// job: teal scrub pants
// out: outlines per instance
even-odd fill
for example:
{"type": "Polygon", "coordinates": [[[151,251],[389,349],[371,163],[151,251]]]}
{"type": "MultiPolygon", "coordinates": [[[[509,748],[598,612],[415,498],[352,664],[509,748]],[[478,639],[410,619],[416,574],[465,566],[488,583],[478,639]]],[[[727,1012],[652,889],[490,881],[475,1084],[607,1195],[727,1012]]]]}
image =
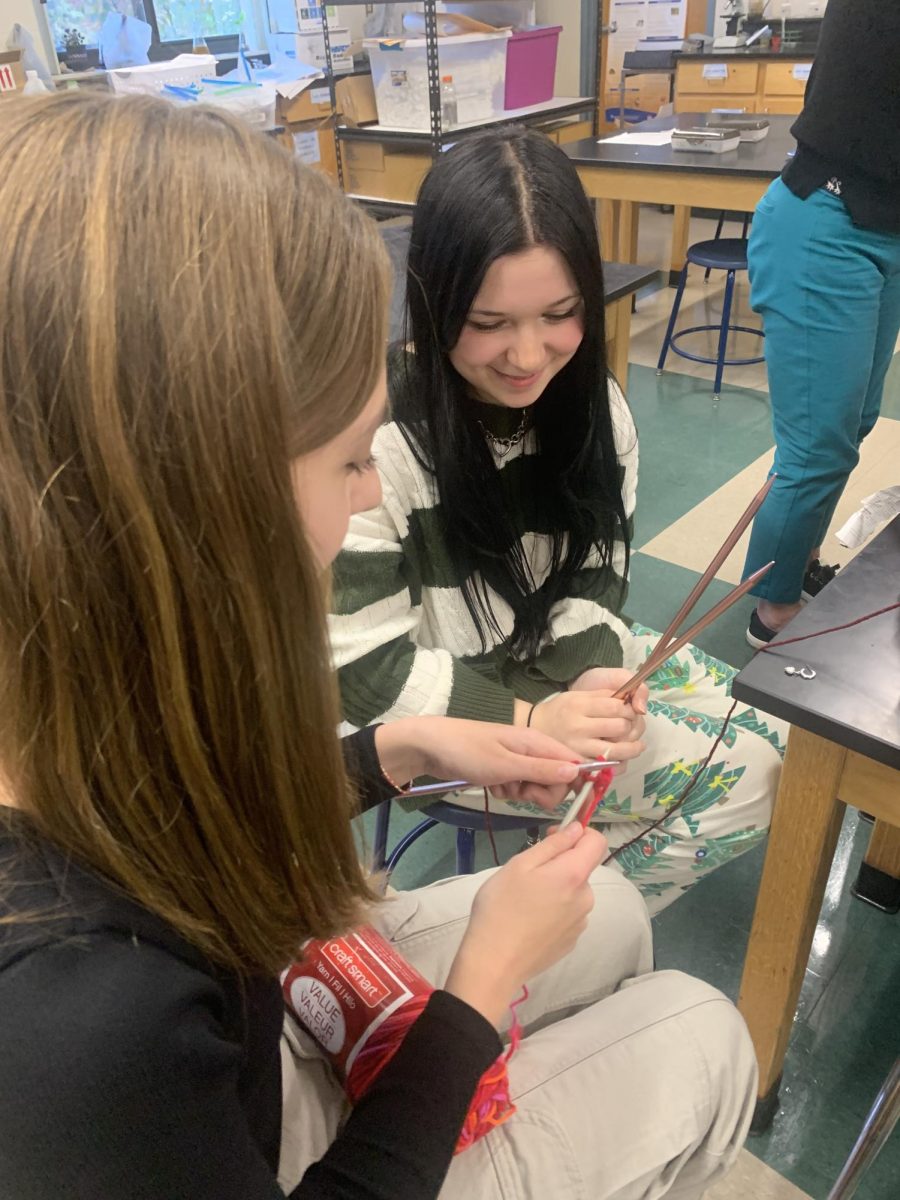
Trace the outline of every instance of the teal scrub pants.
{"type": "Polygon", "coordinates": [[[848,478],[859,460],[859,446],[879,416],[884,382],[900,329],[900,234],[875,232],[854,226],[841,199],[822,188],[803,202],[778,178],[761,199],[753,221],[748,253],[752,308],[764,318],[765,344],[775,443],[773,470],[778,478],[754,522],[744,572],[744,578],[773,558],[776,564],[753,593],[774,603],[798,602],[810,551],[822,542],[848,478]]]}

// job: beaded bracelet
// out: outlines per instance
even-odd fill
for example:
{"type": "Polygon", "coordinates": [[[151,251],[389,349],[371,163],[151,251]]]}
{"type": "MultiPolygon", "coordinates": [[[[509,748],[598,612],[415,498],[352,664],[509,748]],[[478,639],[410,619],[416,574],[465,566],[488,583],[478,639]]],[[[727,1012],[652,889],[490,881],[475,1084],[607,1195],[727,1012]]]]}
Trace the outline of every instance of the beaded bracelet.
{"type": "Polygon", "coordinates": [[[405,785],[401,785],[396,782],[386,770],[383,766],[379,764],[380,766],[381,773],[385,781],[394,789],[397,794],[401,794],[407,790],[413,781],[409,780],[405,785]]]}

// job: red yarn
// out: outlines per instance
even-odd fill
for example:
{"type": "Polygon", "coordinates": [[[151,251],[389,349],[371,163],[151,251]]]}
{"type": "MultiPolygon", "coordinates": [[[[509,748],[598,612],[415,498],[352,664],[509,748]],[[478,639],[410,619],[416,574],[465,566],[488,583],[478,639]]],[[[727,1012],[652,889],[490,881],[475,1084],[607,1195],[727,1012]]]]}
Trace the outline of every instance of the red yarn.
{"type": "Polygon", "coordinates": [[[599,770],[590,780],[593,789],[591,798],[584,806],[577,818],[584,828],[586,828],[594,812],[603,799],[610,786],[614,776],[613,768],[607,767],[599,770]]]}
{"type": "MultiPolygon", "coordinates": [[[[301,959],[284,973],[281,984],[287,1006],[312,1036],[319,1042],[343,1080],[349,1100],[355,1104],[364,1096],[399,1049],[401,1043],[426,1006],[434,988],[373,929],[367,927],[344,937],[306,944],[301,959]]],[[[510,1098],[506,1063],[521,1041],[521,1030],[514,1009],[528,996],[526,988],[511,1007],[513,1015],[509,1048],[484,1073],[473,1096],[455,1150],[457,1154],[507,1120],[516,1110],[510,1098]]]]}
{"type": "MultiPolygon", "coordinates": [[[[454,1153],[459,1153],[504,1122],[517,1111],[510,1098],[506,1063],[521,1041],[521,1029],[514,1010],[527,996],[527,988],[523,988],[523,994],[512,1004],[513,1016],[509,1049],[494,1061],[481,1078],[468,1110],[454,1153]]],[[[399,1008],[375,1030],[357,1056],[343,1085],[349,1098],[354,1105],[363,1097],[396,1053],[409,1030],[424,1010],[434,988],[412,998],[399,1008]]]]}

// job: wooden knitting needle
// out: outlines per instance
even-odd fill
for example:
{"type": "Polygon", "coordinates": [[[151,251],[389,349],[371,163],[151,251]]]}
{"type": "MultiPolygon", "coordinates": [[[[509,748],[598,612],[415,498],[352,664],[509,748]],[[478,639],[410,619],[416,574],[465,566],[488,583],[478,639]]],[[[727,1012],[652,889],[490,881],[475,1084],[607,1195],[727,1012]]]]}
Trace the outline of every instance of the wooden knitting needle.
{"type": "Polygon", "coordinates": [[[694,638],[748,592],[761,580],[774,564],[772,560],[735,588],[703,616],[696,621],[688,630],[667,647],[657,647],[635,675],[621,688],[615,694],[615,698],[625,698],[631,695],[637,687],[665,661],[694,638]]]}
{"type": "MultiPolygon", "coordinates": [[[[669,644],[675,636],[680,625],[694,607],[709,585],[719,568],[729,555],[767,497],[777,477],[773,474],[753,498],[674,617],[661,636],[645,664],[654,663],[654,669],[671,655],[669,644]]],[[[631,679],[614,694],[616,698],[627,698],[638,684],[631,679]]]]}

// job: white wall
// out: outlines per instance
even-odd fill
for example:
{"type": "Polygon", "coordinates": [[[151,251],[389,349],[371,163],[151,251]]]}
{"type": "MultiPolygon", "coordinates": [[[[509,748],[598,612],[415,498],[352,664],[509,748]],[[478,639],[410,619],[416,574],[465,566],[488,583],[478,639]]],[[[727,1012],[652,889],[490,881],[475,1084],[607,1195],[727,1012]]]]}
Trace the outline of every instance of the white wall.
{"type": "MultiPolygon", "coordinates": [[[[39,0],[0,0],[0,48],[5,48],[14,24],[18,23],[32,34],[38,53],[48,62],[55,59],[46,30],[46,25],[39,0]]],[[[51,69],[56,70],[56,62],[52,61],[51,69]]]]}
{"type": "Polygon", "coordinates": [[[555,89],[555,95],[576,97],[580,94],[581,49],[581,0],[536,0],[536,22],[540,25],[560,25],[564,28],[560,37],[555,89]]]}

